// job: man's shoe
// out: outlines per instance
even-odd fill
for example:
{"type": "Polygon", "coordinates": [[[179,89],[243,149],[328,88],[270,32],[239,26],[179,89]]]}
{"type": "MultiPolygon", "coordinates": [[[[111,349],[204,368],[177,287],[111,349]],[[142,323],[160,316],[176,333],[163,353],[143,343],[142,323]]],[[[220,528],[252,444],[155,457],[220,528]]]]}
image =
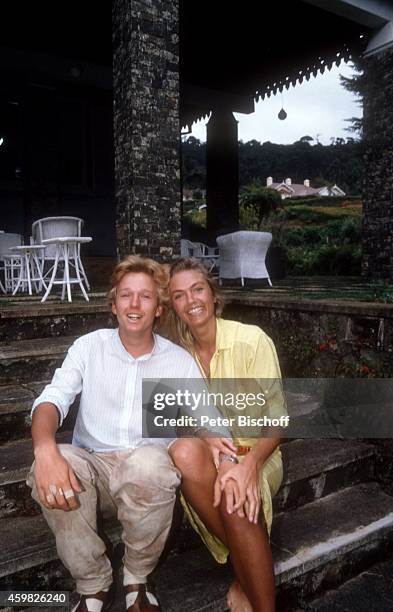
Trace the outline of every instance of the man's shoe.
{"type": "Polygon", "coordinates": [[[89,595],[81,595],[78,604],[73,608],[71,612],[105,612],[109,610],[113,602],[113,584],[109,591],[101,591],[95,594],[89,595]]]}
{"type": "Polygon", "coordinates": [[[124,585],[126,600],[127,612],[160,612],[160,607],[158,601],[153,592],[151,587],[145,584],[124,585]]]}

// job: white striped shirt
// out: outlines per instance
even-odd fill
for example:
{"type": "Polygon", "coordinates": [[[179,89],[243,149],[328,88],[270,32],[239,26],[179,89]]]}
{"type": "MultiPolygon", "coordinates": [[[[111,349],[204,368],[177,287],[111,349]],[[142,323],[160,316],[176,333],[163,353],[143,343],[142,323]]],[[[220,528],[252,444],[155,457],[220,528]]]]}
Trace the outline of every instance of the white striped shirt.
{"type": "Polygon", "coordinates": [[[73,434],[73,445],[101,452],[131,448],[147,444],[167,446],[173,439],[151,438],[142,438],[142,378],[155,379],[201,379],[201,373],[192,356],[182,348],[154,333],[154,347],[151,353],[135,358],[130,355],[122,344],[117,329],[102,329],[83,336],[76,340],[70,348],[62,366],[56,370],[52,381],[34,402],[32,412],[41,402],[52,402],[59,411],[61,425],[77,395],[81,392],[79,410],[73,434]]]}

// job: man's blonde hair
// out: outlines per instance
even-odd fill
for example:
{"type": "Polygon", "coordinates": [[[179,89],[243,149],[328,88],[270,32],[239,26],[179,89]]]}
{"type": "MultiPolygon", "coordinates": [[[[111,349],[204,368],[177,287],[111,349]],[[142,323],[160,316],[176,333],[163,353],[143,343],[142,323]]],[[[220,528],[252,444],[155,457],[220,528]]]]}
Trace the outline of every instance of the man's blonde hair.
{"type": "Polygon", "coordinates": [[[159,305],[166,307],[168,300],[167,296],[168,276],[167,267],[151,259],[137,255],[131,255],[125,257],[115,268],[111,276],[111,288],[107,295],[110,306],[112,306],[116,298],[116,291],[119,284],[125,275],[129,273],[144,273],[152,278],[157,288],[159,305]]]}

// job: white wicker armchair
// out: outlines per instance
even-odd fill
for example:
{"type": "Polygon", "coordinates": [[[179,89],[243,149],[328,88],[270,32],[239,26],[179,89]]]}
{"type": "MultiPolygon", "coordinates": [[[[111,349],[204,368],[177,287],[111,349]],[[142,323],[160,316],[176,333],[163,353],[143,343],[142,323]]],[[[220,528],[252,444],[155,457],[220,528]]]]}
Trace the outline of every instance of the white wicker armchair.
{"type": "Polygon", "coordinates": [[[21,259],[20,255],[12,252],[10,248],[21,245],[23,240],[21,235],[13,233],[0,232],[0,273],[3,273],[4,277],[4,287],[0,278],[0,290],[5,293],[10,291],[12,292],[14,288],[14,283],[16,280],[21,264],[21,259]]]}
{"type": "Polygon", "coordinates": [[[218,247],[211,247],[201,242],[194,242],[185,239],[181,239],[181,257],[193,257],[203,262],[210,272],[212,272],[214,268],[218,267],[219,251],[218,247]]]}
{"type": "Polygon", "coordinates": [[[219,266],[219,280],[228,279],[240,278],[243,287],[244,285],[244,278],[257,279],[267,279],[271,287],[272,285],[266,266],[265,261],[267,252],[272,240],[272,234],[268,232],[246,231],[239,231],[217,237],[217,243],[220,251],[219,266]]]}

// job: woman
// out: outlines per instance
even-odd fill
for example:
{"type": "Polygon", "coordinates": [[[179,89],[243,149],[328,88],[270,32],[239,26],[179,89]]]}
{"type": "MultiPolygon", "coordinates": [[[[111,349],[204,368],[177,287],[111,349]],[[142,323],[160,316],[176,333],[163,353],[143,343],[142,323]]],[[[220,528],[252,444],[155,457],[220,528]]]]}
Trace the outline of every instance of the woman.
{"type": "MultiPolygon", "coordinates": [[[[241,438],[241,432],[232,432],[237,453],[231,452],[229,442],[218,439],[179,439],[172,446],[170,451],[174,462],[182,474],[182,501],[189,519],[218,562],[225,563],[229,553],[236,577],[227,595],[229,609],[233,611],[272,612],[275,608],[275,592],[273,564],[268,535],[272,519],[272,498],[282,482],[282,467],[281,454],[278,448],[279,437],[241,438]],[[220,450],[218,467],[213,459],[220,450]],[[261,497],[263,511],[260,517],[261,497]]],[[[281,390],[279,365],[273,343],[267,335],[258,327],[220,319],[223,303],[214,282],[203,265],[191,258],[182,258],[171,265],[169,288],[172,308],[169,314],[169,328],[171,337],[193,353],[207,379],[241,378],[271,379],[269,414],[275,416],[286,411],[281,390]]]]}

